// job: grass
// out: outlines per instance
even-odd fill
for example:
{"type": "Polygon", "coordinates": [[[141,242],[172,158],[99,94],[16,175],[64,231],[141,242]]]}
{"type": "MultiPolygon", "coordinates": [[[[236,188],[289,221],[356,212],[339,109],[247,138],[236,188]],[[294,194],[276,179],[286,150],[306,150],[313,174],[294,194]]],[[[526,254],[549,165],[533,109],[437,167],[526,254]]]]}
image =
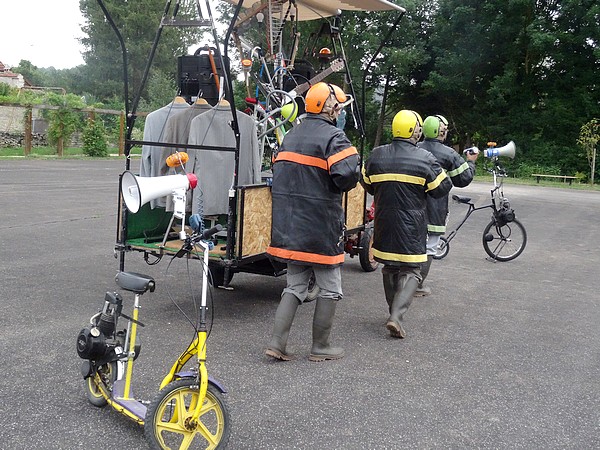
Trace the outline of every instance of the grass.
{"type": "MultiPolygon", "coordinates": [[[[572,189],[577,190],[589,190],[600,191],[600,184],[595,184],[592,186],[588,183],[579,183],[574,180],[570,186],[568,182],[560,181],[542,180],[538,183],[535,177],[519,178],[509,177],[504,179],[505,185],[524,185],[546,187],[555,187],[572,189]]],[[[493,183],[493,179],[491,175],[475,175],[474,181],[491,184],[493,183]]]]}

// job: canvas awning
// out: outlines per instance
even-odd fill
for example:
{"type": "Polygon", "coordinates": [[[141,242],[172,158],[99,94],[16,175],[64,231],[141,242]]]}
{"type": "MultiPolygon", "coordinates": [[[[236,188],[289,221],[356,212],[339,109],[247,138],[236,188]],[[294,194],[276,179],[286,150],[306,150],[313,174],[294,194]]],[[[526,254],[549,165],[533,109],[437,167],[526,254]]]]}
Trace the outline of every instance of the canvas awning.
{"type": "MultiPolygon", "coordinates": [[[[402,12],[406,9],[388,0],[296,0],[296,4],[298,8],[298,20],[302,21],[313,20],[337,15],[339,11],[377,11],[396,10],[402,12]]],[[[269,0],[247,0],[243,0],[243,8],[256,8],[261,4],[266,5],[269,0]]],[[[230,3],[237,5],[239,0],[226,0],[230,3]]],[[[280,0],[279,3],[287,4],[288,0],[280,0]]],[[[278,0],[270,0],[276,4],[278,0]]]]}

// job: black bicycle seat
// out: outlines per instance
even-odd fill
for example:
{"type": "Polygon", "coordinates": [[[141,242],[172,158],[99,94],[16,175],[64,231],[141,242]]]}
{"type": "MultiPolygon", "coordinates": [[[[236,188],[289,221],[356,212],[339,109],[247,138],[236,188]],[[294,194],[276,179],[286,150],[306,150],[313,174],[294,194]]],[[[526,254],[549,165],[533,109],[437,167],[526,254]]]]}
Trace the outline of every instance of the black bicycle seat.
{"type": "Polygon", "coordinates": [[[115,278],[117,285],[121,288],[138,294],[142,294],[148,291],[153,292],[155,289],[155,280],[149,276],[132,272],[118,272],[115,278]]]}
{"type": "Polygon", "coordinates": [[[464,203],[467,204],[471,202],[471,198],[454,194],[453,193],[452,198],[453,200],[460,203],[464,203]]]}

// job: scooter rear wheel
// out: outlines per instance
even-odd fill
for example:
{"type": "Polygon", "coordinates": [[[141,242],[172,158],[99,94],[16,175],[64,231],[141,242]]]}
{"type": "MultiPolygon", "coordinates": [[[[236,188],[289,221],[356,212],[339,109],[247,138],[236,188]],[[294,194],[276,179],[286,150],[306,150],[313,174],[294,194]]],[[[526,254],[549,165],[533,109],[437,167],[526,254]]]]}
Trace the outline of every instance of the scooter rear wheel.
{"type": "Polygon", "coordinates": [[[102,388],[106,392],[111,391],[114,382],[116,378],[117,372],[116,362],[109,362],[99,367],[95,373],[85,379],[85,389],[88,400],[91,404],[97,407],[102,407],[106,406],[108,402],[102,394],[100,388],[99,383],[102,383],[102,388]]]}

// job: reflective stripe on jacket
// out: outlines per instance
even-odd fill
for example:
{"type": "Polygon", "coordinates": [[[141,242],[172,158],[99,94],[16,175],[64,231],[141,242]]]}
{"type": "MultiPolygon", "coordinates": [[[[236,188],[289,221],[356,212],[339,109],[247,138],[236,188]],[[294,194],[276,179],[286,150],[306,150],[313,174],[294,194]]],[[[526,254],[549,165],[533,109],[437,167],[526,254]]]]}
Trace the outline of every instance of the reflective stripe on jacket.
{"type": "Polygon", "coordinates": [[[311,265],[334,266],[342,264],[344,260],[343,238],[344,230],[344,215],[342,205],[342,193],[354,188],[359,178],[359,155],[344,133],[323,117],[310,114],[300,124],[287,133],[278,152],[273,159],[272,208],[272,221],[271,244],[266,251],[270,256],[285,263],[294,262],[311,265]]]}
{"type": "MultiPolygon", "coordinates": [[[[426,139],[417,145],[425,149],[434,155],[438,162],[447,173],[453,185],[457,187],[464,187],[470,184],[473,179],[475,172],[475,164],[471,161],[466,161],[455,151],[441,142],[435,139],[426,139]]],[[[428,230],[432,234],[444,234],[446,230],[446,223],[449,209],[448,206],[448,194],[438,199],[428,196],[427,203],[428,230]]]]}
{"type": "Polygon", "coordinates": [[[375,207],[373,253],[375,259],[389,265],[409,263],[420,263],[426,261],[426,245],[427,227],[425,210],[427,196],[440,197],[446,195],[452,186],[450,181],[432,154],[403,139],[394,139],[392,143],[375,148],[364,166],[362,184],[369,193],[374,195],[375,207]]]}

